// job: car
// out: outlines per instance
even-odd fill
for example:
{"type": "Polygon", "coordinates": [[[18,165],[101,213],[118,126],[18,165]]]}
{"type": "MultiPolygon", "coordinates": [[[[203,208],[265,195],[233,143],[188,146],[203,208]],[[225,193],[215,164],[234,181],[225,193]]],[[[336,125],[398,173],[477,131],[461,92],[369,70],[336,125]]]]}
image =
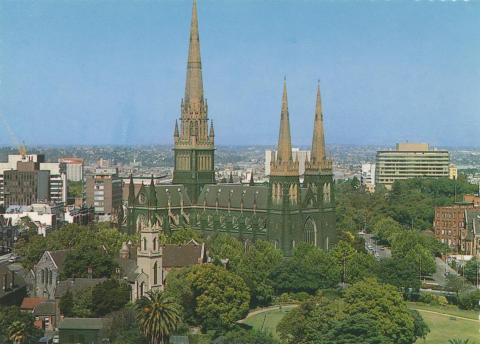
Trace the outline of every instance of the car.
{"type": "Polygon", "coordinates": [[[373,250],[373,246],[369,244],[368,246],[367,246],[369,250],[373,250]]]}
{"type": "Polygon", "coordinates": [[[20,257],[18,256],[11,256],[8,260],[9,263],[14,263],[19,261],[20,259],[20,257]]]}
{"type": "Polygon", "coordinates": [[[53,338],[53,343],[56,344],[60,343],[60,340],[59,335],[55,335],[53,338]]]}
{"type": "Polygon", "coordinates": [[[384,247],[380,247],[381,252],[382,251],[385,251],[385,248],[384,247]]]}

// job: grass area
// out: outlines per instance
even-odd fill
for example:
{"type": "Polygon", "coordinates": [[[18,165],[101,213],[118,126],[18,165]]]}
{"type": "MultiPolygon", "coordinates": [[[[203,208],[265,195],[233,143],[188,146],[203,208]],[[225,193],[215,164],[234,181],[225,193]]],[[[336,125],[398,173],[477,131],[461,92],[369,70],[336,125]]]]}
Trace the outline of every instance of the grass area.
{"type": "Polygon", "coordinates": [[[417,340],[416,344],[448,344],[448,339],[454,338],[469,339],[472,343],[477,343],[480,336],[479,330],[480,328],[480,323],[476,323],[473,321],[455,318],[445,315],[435,314],[426,312],[423,310],[418,309],[423,318],[430,328],[430,332],[427,336],[425,340],[421,339],[417,340]]]}
{"type": "Polygon", "coordinates": [[[246,319],[244,323],[249,325],[258,330],[261,330],[267,333],[271,333],[275,338],[279,338],[276,331],[276,327],[280,320],[293,308],[289,307],[284,308],[280,309],[276,309],[254,315],[246,319]]]}
{"type": "MultiPolygon", "coordinates": [[[[430,332],[425,340],[421,339],[416,342],[418,344],[448,344],[448,339],[453,338],[469,339],[475,343],[475,341],[480,344],[480,322],[474,320],[478,320],[478,313],[473,311],[466,311],[458,309],[456,306],[435,306],[419,303],[408,303],[409,307],[418,310],[430,328],[430,332]],[[456,316],[471,319],[471,320],[462,319],[451,317],[456,316]],[[444,313],[446,314],[433,314],[426,311],[444,313]]],[[[262,330],[272,334],[276,338],[278,338],[276,327],[285,314],[293,308],[289,307],[280,309],[276,309],[253,315],[245,320],[244,323],[249,325],[258,330],[262,330]]]]}
{"type": "Polygon", "coordinates": [[[458,316],[466,318],[478,320],[478,312],[474,311],[461,310],[456,306],[452,305],[440,306],[430,305],[422,303],[412,302],[407,302],[409,308],[413,308],[419,310],[426,310],[458,316]]]}

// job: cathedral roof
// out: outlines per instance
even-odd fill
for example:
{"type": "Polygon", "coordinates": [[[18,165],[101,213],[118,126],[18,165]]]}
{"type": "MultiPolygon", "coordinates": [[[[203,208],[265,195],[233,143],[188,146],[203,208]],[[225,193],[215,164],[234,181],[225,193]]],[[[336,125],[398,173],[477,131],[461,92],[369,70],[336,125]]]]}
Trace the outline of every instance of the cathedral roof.
{"type": "Polygon", "coordinates": [[[218,184],[216,185],[209,185],[204,187],[198,199],[198,206],[216,207],[223,208],[240,209],[243,205],[243,209],[253,209],[254,207],[258,210],[266,210],[268,207],[268,187],[263,185],[254,186],[239,184],[218,184]]]}

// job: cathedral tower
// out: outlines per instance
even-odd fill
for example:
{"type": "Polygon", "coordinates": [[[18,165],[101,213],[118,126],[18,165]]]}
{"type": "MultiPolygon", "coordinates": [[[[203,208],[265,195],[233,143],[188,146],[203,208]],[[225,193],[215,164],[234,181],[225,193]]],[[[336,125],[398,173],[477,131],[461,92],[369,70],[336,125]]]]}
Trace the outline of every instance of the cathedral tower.
{"type": "Polygon", "coordinates": [[[271,164],[271,169],[269,182],[270,208],[272,209],[271,216],[272,225],[269,234],[269,239],[278,243],[284,252],[291,252],[294,248],[296,239],[294,235],[295,227],[298,226],[298,218],[300,203],[299,162],[293,159],[290,128],[287,91],[286,80],[284,80],[279,135],[276,155],[271,164]]]}
{"type": "Polygon", "coordinates": [[[176,121],[174,132],[174,163],[173,184],[184,184],[192,202],[196,202],[203,185],[215,183],[214,160],[214,135],[213,122],[209,124],[207,103],[203,93],[203,87],[197,12],[196,0],[193,1],[186,80],[185,93],[181,106],[180,128],[176,121]]]}

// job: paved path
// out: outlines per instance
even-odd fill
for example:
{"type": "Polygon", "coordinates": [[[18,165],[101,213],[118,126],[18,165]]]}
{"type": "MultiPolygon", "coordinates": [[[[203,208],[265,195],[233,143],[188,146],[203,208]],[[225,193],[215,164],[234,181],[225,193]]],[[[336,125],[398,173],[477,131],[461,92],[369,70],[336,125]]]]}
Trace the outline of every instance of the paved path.
{"type": "Polygon", "coordinates": [[[408,308],[414,309],[420,312],[424,312],[429,313],[446,316],[460,319],[474,322],[479,323],[480,323],[480,320],[473,319],[455,315],[447,313],[443,313],[434,311],[427,310],[420,308],[410,307],[408,308]]]}

